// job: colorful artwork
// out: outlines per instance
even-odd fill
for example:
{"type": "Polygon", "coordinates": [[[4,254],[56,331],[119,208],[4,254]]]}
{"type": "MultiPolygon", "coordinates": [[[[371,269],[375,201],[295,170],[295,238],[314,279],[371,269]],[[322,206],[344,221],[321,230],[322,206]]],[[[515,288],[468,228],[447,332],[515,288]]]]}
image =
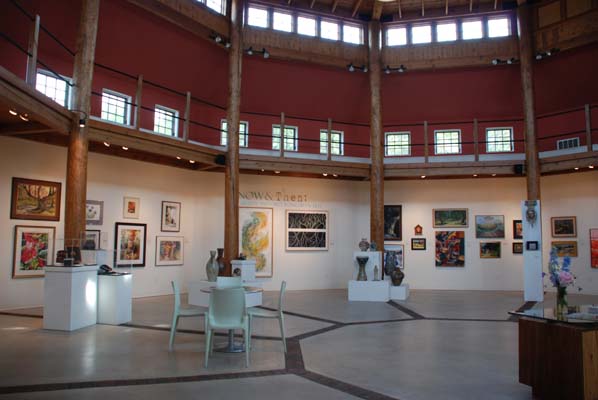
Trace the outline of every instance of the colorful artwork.
{"type": "Polygon", "coordinates": [[[402,205],[384,205],[384,241],[402,241],[402,205]]]}
{"type": "Polygon", "coordinates": [[[124,197],[123,204],[123,217],[129,219],[138,219],[139,217],[140,199],[133,197],[124,197]]]}
{"type": "Polygon", "coordinates": [[[591,255],[590,253],[591,263],[591,268],[598,268],[598,229],[590,229],[590,247],[591,255]]]}
{"type": "Polygon", "coordinates": [[[475,215],[476,229],[476,238],[505,238],[504,216],[500,215],[475,215]]]}
{"type": "Polygon", "coordinates": [[[512,245],[512,253],[515,254],[523,254],[523,243],[521,242],[513,242],[512,245]]]}
{"type": "Polygon", "coordinates": [[[179,202],[162,201],[161,231],[175,232],[179,232],[180,230],[181,203],[179,202]]]}
{"type": "Polygon", "coordinates": [[[40,277],[44,276],[44,268],[48,265],[52,265],[52,256],[54,252],[54,247],[55,227],[27,226],[23,226],[17,225],[15,228],[15,244],[13,264],[13,278],[27,278],[40,277]]]}
{"type": "Polygon", "coordinates": [[[165,266],[184,265],[184,237],[160,236],[156,236],[156,257],[155,266],[165,266]]]}
{"type": "Polygon", "coordinates": [[[292,251],[297,250],[328,250],[327,232],[328,222],[328,212],[324,211],[298,211],[286,210],[287,229],[286,244],[286,250],[292,251]]]}
{"type": "Polygon", "coordinates": [[[463,267],[465,264],[464,250],[465,252],[465,237],[463,231],[436,231],[436,250],[435,261],[436,267],[463,267]]]}
{"type": "Polygon", "coordinates": [[[551,217],[552,237],[576,237],[576,216],[570,216],[566,217],[551,217]]]}
{"type": "Polygon", "coordinates": [[[103,225],[103,209],[104,203],[103,201],[87,200],[86,203],[86,225],[103,225]]]}
{"type": "Polygon", "coordinates": [[[419,224],[414,227],[414,233],[417,237],[418,236],[423,234],[423,227],[419,224]]]}
{"type": "Polygon", "coordinates": [[[59,221],[60,217],[61,197],[61,183],[27,179],[21,178],[12,178],[12,185],[11,219],[42,220],[55,221],[59,221]]]}
{"type": "Polygon", "coordinates": [[[551,248],[555,248],[558,257],[578,257],[577,245],[577,241],[551,241],[551,248]]]}
{"type": "Polygon", "coordinates": [[[146,238],[146,224],[115,223],[115,246],[114,265],[117,267],[141,267],[145,266],[146,238]]]}
{"type": "Polygon", "coordinates": [[[501,258],[501,242],[480,242],[480,258],[501,258]]]}
{"type": "Polygon", "coordinates": [[[461,228],[468,227],[468,209],[433,209],[433,228],[461,228]]]}
{"type": "Polygon", "coordinates": [[[273,208],[266,208],[239,207],[239,234],[240,250],[248,259],[256,261],[256,277],[272,277],[273,273],[273,229],[273,208]]]}
{"type": "Polygon", "coordinates": [[[387,250],[388,251],[394,251],[396,254],[396,263],[393,268],[397,268],[404,269],[405,265],[404,264],[404,246],[401,244],[394,244],[392,245],[385,245],[384,248],[383,260],[382,261],[385,269],[386,257],[387,250]]]}
{"type": "Polygon", "coordinates": [[[523,227],[522,220],[513,220],[513,239],[523,239],[523,227]]]}
{"type": "Polygon", "coordinates": [[[100,243],[101,231],[99,230],[86,230],[85,233],[85,239],[82,244],[82,249],[85,250],[95,250],[100,249],[100,243]]]}
{"type": "Polygon", "coordinates": [[[424,238],[412,238],[411,241],[411,250],[426,250],[426,239],[424,238]]]}

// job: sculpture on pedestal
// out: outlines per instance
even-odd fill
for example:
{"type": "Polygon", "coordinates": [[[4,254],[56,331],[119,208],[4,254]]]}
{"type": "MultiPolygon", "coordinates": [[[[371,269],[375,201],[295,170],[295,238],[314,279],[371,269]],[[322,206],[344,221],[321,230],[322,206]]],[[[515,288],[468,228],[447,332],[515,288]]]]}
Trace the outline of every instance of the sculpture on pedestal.
{"type": "Polygon", "coordinates": [[[369,257],[365,256],[367,257],[357,256],[356,259],[359,265],[359,269],[357,279],[357,281],[367,281],[367,276],[365,271],[365,267],[369,259],[369,257]]]}

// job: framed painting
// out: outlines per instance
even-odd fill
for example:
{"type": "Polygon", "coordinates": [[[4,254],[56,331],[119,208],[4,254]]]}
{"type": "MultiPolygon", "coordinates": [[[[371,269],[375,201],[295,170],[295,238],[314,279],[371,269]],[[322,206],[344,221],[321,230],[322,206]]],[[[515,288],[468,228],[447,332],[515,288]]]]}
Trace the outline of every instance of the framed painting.
{"type": "Polygon", "coordinates": [[[492,259],[501,258],[501,242],[480,242],[480,258],[487,259],[492,259]]]}
{"type": "Polygon", "coordinates": [[[240,251],[249,259],[256,261],[256,277],[260,278],[273,276],[273,208],[239,207],[239,237],[240,251]]]}
{"type": "Polygon", "coordinates": [[[384,241],[402,241],[402,205],[384,205],[384,241]]]}
{"type": "Polygon", "coordinates": [[[522,220],[513,220],[513,239],[523,239],[523,227],[522,220]]]}
{"type": "Polygon", "coordinates": [[[465,248],[465,238],[464,231],[436,231],[435,236],[436,241],[435,248],[435,263],[436,267],[464,267],[465,263],[465,258],[464,254],[465,248]]]}
{"type": "Polygon", "coordinates": [[[25,226],[17,225],[15,228],[15,234],[13,260],[13,278],[31,278],[44,276],[44,268],[48,265],[52,265],[52,257],[54,252],[55,227],[33,226],[25,226]]]}
{"type": "Polygon", "coordinates": [[[551,217],[551,228],[553,237],[577,237],[576,228],[576,216],[568,216],[566,217],[551,217]]]}
{"type": "Polygon", "coordinates": [[[512,245],[512,253],[515,254],[523,254],[523,243],[521,242],[513,242],[512,245]]]}
{"type": "Polygon", "coordinates": [[[433,228],[463,228],[468,227],[468,209],[433,209],[433,228]]]}
{"type": "Polygon", "coordinates": [[[397,268],[404,269],[405,265],[404,264],[404,246],[401,244],[393,244],[391,245],[385,245],[384,248],[383,260],[382,261],[384,267],[385,267],[386,259],[386,253],[389,251],[393,251],[397,254],[396,261],[396,265],[393,267],[397,268]]]}
{"type": "Polygon", "coordinates": [[[147,224],[124,223],[118,222],[115,225],[115,232],[114,263],[115,267],[145,267],[146,245],[146,236],[147,224]]]}
{"type": "Polygon", "coordinates": [[[538,251],[539,249],[539,245],[538,241],[526,241],[525,243],[525,247],[526,251],[538,251]]]}
{"type": "Polygon", "coordinates": [[[155,266],[176,266],[184,264],[184,237],[164,236],[156,236],[156,253],[155,266]]]}
{"type": "Polygon", "coordinates": [[[85,238],[82,244],[82,250],[96,250],[100,249],[101,230],[85,230],[85,238]]]}
{"type": "Polygon", "coordinates": [[[578,257],[577,242],[575,241],[551,241],[551,248],[555,248],[557,253],[557,257],[578,257]]]}
{"type": "Polygon", "coordinates": [[[103,225],[103,215],[104,201],[86,200],[86,225],[103,225]]]}
{"type": "Polygon", "coordinates": [[[123,218],[132,219],[139,219],[140,199],[135,197],[124,197],[123,202],[123,218]]]}
{"type": "Polygon", "coordinates": [[[11,211],[11,219],[39,220],[56,221],[60,221],[61,195],[61,182],[54,182],[13,177],[12,182],[11,211]]]}
{"type": "Polygon", "coordinates": [[[424,238],[412,238],[411,241],[411,250],[426,250],[426,239],[424,238]]]}
{"type": "Polygon", "coordinates": [[[180,226],[181,204],[180,202],[162,201],[161,224],[161,231],[166,232],[180,232],[180,226]]]}
{"type": "Polygon", "coordinates": [[[504,238],[505,236],[504,216],[500,215],[475,215],[476,238],[504,238]]]}
{"type": "Polygon", "coordinates": [[[591,268],[598,268],[598,229],[590,229],[590,260],[591,268]]]}
{"type": "Polygon", "coordinates": [[[286,224],[287,228],[286,237],[286,251],[328,250],[328,211],[286,210],[286,224]]]}

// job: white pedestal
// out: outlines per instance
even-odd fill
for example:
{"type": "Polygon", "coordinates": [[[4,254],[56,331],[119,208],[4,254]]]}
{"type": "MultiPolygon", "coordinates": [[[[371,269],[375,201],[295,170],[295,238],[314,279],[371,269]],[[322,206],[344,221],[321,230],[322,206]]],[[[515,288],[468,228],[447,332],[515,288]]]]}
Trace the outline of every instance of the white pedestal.
{"type": "Polygon", "coordinates": [[[528,208],[525,201],[521,202],[524,253],[523,251],[524,269],[523,273],[524,281],[524,300],[542,302],[544,298],[544,291],[542,274],[543,268],[542,243],[542,223],[540,201],[537,201],[536,205],[532,208],[536,214],[536,220],[533,225],[526,220],[526,212],[528,208]],[[537,250],[527,250],[525,244],[529,242],[537,242],[537,250]]]}
{"type": "Polygon", "coordinates": [[[360,251],[353,252],[354,267],[353,279],[356,279],[359,271],[359,266],[355,258],[359,256],[364,257],[368,257],[368,260],[366,264],[365,269],[368,281],[374,281],[374,267],[378,265],[378,279],[382,278],[381,277],[383,265],[382,264],[382,252],[378,251],[368,251],[364,252],[360,251]]]}
{"type": "Polygon", "coordinates": [[[348,297],[349,301],[368,301],[387,302],[391,299],[389,297],[390,289],[389,291],[390,281],[360,281],[350,280],[348,286],[348,297]]]}
{"type": "Polygon", "coordinates": [[[49,266],[45,268],[44,291],[44,306],[43,325],[44,329],[71,331],[97,323],[97,265],[93,266],[71,267],[63,267],[49,266]]]}
{"type": "Polygon", "coordinates": [[[390,286],[390,299],[397,300],[406,300],[409,296],[409,285],[407,284],[402,284],[399,286],[390,286]]]}
{"type": "MultiPolygon", "coordinates": [[[[202,292],[201,289],[216,287],[216,282],[211,282],[204,280],[200,281],[193,281],[188,283],[188,304],[206,307],[209,307],[210,297],[210,293],[202,292]]],[[[253,307],[262,305],[262,292],[245,293],[246,307],[253,307]]],[[[257,286],[261,287],[261,285],[253,284],[256,282],[245,282],[245,286],[257,286]]]]}
{"type": "Polygon", "coordinates": [[[256,272],[256,264],[255,260],[232,260],[231,263],[233,272],[238,268],[241,272],[241,277],[243,282],[248,282],[255,281],[256,277],[255,278],[256,272]]]}
{"type": "Polygon", "coordinates": [[[98,309],[97,322],[101,324],[119,325],[132,321],[132,279],[133,275],[129,274],[127,275],[98,275],[98,309]]]}

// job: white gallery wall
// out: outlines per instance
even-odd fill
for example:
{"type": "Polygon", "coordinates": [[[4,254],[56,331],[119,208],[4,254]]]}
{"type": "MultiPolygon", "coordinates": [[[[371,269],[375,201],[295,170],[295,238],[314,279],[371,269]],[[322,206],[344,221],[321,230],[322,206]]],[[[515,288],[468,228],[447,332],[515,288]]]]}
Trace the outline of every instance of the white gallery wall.
{"type": "MultiPolygon", "coordinates": [[[[403,205],[403,243],[405,247],[405,282],[418,289],[523,290],[523,256],[512,254],[512,219],[520,219],[520,201],[525,198],[525,178],[473,179],[386,181],[385,186],[385,203],[403,205]],[[432,226],[432,208],[469,208],[469,227],[465,229],[465,267],[441,269],[434,266],[434,230],[432,226]],[[474,217],[482,214],[505,215],[505,239],[501,239],[502,255],[501,259],[479,259],[479,239],[475,238],[474,217]],[[427,242],[427,251],[412,251],[409,246],[416,224],[421,225],[427,242]]],[[[99,229],[108,236],[108,249],[113,249],[115,222],[147,223],[146,267],[132,269],[134,276],[133,295],[137,297],[171,294],[170,280],[178,280],[184,288],[186,282],[205,278],[205,266],[210,250],[223,246],[224,224],[224,195],[223,174],[198,172],[90,153],[88,172],[88,199],[104,201],[104,221],[102,226],[89,226],[88,229],[99,229]],[[185,237],[184,266],[155,267],[156,235],[185,237]],[[176,201],[182,204],[181,233],[160,232],[161,201],[176,201]],[[141,198],[139,219],[123,219],[123,196],[141,198]]],[[[361,237],[369,237],[369,182],[322,179],[291,178],[268,175],[242,175],[240,180],[241,206],[273,208],[273,278],[263,278],[264,289],[277,289],[284,279],[290,290],[336,288],[346,288],[355,267],[352,255],[361,237]],[[285,210],[324,210],[329,212],[329,247],[327,251],[285,251],[285,210]]],[[[15,225],[56,226],[56,249],[62,247],[63,233],[66,148],[11,138],[0,138],[0,300],[0,309],[41,305],[43,297],[43,278],[12,279],[15,225]],[[59,222],[10,220],[11,181],[13,177],[58,181],[63,183],[61,217],[59,222]]],[[[598,172],[542,177],[542,192],[544,256],[546,265],[550,243],[550,216],[577,216],[578,243],[579,257],[572,259],[572,267],[586,293],[598,294],[598,269],[589,269],[589,228],[598,228],[598,172]]]]}

